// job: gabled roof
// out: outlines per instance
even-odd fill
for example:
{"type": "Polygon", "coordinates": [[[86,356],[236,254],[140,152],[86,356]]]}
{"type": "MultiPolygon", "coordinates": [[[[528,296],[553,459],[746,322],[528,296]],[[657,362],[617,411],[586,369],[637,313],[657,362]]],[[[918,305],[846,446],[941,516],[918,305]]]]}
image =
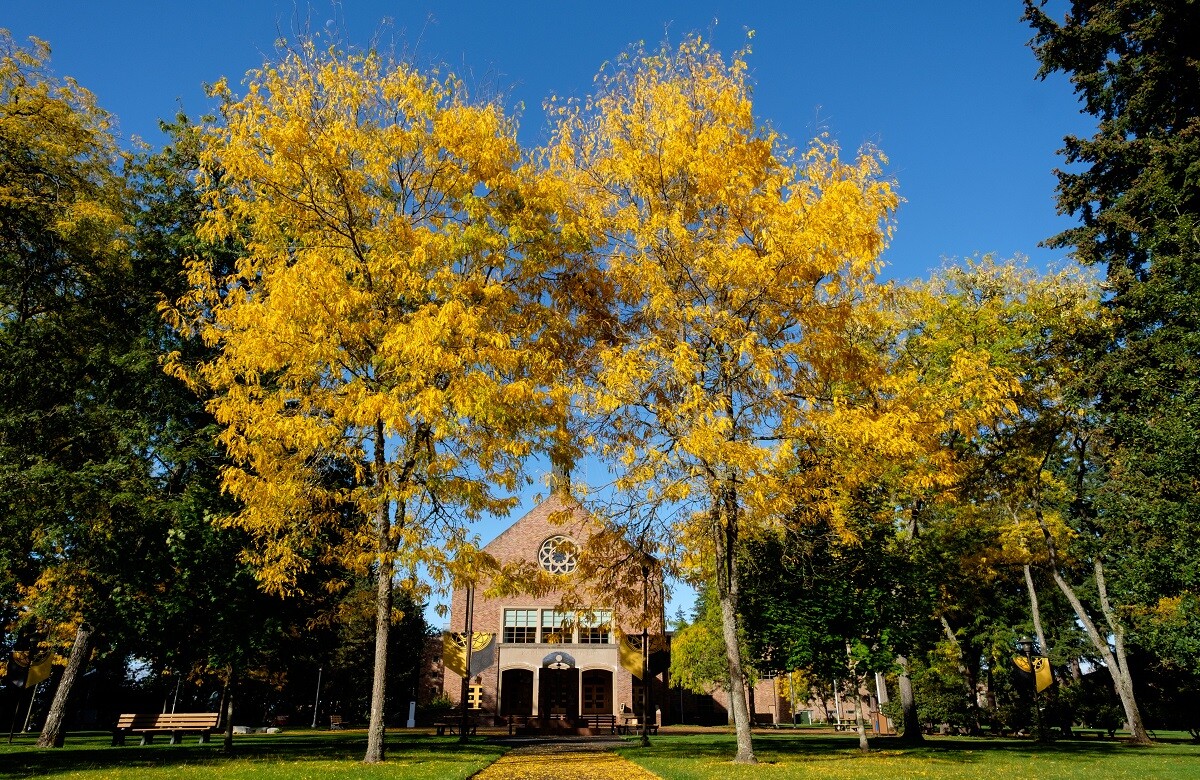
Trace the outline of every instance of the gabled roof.
{"type": "Polygon", "coordinates": [[[484,551],[492,555],[502,562],[518,559],[529,559],[536,554],[537,549],[546,538],[560,534],[571,538],[579,544],[583,544],[590,533],[588,526],[594,522],[578,500],[564,492],[555,492],[522,516],[484,547],[484,551]]]}

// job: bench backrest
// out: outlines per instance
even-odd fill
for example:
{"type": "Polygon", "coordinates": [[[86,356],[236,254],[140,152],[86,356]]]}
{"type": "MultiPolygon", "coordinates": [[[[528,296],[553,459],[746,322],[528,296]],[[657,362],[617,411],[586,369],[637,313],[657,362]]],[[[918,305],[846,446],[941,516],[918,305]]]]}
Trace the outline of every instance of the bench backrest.
{"type": "Polygon", "coordinates": [[[158,713],[138,714],[128,713],[119,715],[116,728],[128,730],[157,729],[165,730],[170,729],[187,730],[216,728],[219,721],[219,713],[158,713]]]}

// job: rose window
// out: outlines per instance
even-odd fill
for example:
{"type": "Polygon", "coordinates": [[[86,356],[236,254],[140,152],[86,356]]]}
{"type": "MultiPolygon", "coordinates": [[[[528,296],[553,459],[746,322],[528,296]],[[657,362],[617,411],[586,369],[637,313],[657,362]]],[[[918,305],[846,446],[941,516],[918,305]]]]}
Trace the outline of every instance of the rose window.
{"type": "Polygon", "coordinates": [[[575,570],[577,563],[577,549],[575,544],[565,536],[557,535],[544,541],[539,550],[538,559],[541,566],[544,570],[553,574],[566,574],[575,570]]]}

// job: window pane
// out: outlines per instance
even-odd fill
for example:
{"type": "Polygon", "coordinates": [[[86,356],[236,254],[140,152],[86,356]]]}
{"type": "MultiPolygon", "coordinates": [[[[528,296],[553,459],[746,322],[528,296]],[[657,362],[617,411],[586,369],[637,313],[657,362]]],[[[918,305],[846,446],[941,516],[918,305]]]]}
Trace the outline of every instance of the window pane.
{"type": "Polygon", "coordinates": [[[573,641],[573,616],[569,613],[552,610],[543,610],[541,614],[542,638],[542,643],[569,643],[573,641]]]}
{"type": "Polygon", "coordinates": [[[571,614],[553,610],[542,610],[542,626],[545,628],[561,628],[565,626],[570,626],[573,622],[571,614]]]}
{"type": "Polygon", "coordinates": [[[611,611],[605,610],[593,610],[595,611],[582,613],[579,616],[579,621],[581,626],[591,628],[606,626],[611,622],[611,611]]]}
{"type": "Polygon", "coordinates": [[[503,643],[536,643],[536,627],[510,627],[504,627],[503,643]]]}
{"type": "Polygon", "coordinates": [[[504,614],[504,626],[536,627],[536,610],[505,609],[504,614]]]}
{"type": "Polygon", "coordinates": [[[596,610],[589,613],[583,613],[580,617],[581,628],[579,642],[589,644],[610,644],[610,628],[612,612],[607,610],[596,610]]]}

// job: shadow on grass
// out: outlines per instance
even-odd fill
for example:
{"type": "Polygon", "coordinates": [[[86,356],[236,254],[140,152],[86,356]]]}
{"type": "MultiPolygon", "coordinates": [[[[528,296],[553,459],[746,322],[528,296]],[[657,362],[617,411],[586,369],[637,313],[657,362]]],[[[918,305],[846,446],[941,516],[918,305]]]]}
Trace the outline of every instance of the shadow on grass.
{"type": "MultiPolygon", "coordinates": [[[[365,731],[301,732],[270,735],[249,735],[236,737],[232,754],[223,753],[221,737],[217,735],[210,744],[197,744],[195,735],[187,736],[185,744],[169,745],[163,737],[154,745],[111,747],[111,733],[69,733],[64,747],[59,749],[40,749],[35,746],[36,735],[19,737],[11,747],[0,740],[0,778],[15,778],[52,775],[81,770],[126,769],[218,765],[233,759],[270,762],[337,761],[361,761],[365,753],[367,739],[365,731]]],[[[388,757],[412,759],[425,753],[432,760],[442,758],[453,761],[457,754],[467,761],[489,752],[499,756],[505,749],[476,739],[466,744],[426,735],[390,732],[387,741],[388,757]]]]}

